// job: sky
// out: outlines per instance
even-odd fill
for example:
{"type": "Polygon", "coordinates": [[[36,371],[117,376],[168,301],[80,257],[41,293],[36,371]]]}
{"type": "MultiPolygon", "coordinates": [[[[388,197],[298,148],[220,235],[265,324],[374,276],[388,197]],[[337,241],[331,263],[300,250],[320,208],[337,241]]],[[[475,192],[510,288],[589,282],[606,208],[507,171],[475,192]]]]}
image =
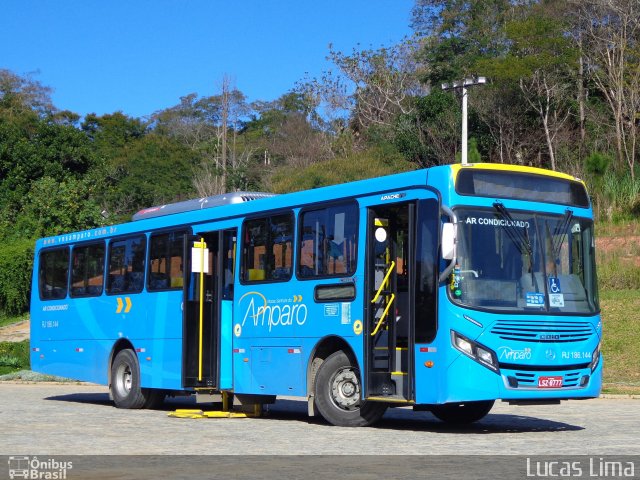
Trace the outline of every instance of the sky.
{"type": "Polygon", "coordinates": [[[350,53],[353,49],[376,48],[393,45],[410,33],[410,13],[415,0],[77,0],[3,0],[0,12],[0,67],[21,75],[32,74],[32,78],[53,89],[52,100],[57,108],[82,114],[95,113],[99,115],[121,111],[130,116],[142,117],[177,104],[181,96],[193,93],[203,96],[220,92],[223,75],[228,75],[249,100],[274,100],[294,87],[297,80],[320,75],[332,66],[326,59],[330,42],[339,51],[350,53]]]}

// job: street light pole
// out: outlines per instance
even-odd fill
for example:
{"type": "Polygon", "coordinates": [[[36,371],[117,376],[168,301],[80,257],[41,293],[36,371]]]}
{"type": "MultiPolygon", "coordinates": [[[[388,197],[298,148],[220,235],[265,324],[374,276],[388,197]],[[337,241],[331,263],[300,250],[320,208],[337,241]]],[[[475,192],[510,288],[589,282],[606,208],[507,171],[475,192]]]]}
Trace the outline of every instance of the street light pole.
{"type": "Polygon", "coordinates": [[[461,89],[462,97],[462,129],[461,152],[461,161],[462,165],[467,165],[468,149],[467,143],[468,131],[467,123],[468,111],[468,87],[476,85],[486,84],[486,77],[474,77],[472,78],[468,78],[461,81],[454,82],[450,84],[446,83],[442,84],[442,90],[452,90],[461,89]]]}

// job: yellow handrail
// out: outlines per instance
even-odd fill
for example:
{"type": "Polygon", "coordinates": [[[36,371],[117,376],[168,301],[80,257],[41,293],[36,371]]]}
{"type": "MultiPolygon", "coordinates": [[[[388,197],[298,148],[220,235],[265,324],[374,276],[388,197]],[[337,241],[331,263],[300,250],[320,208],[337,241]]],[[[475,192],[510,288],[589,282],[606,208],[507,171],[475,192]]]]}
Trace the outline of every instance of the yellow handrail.
{"type": "Polygon", "coordinates": [[[380,328],[381,325],[386,316],[387,316],[389,309],[394,301],[396,295],[392,293],[389,301],[374,330],[371,334],[371,336],[375,336],[380,328]]]}
{"type": "Polygon", "coordinates": [[[388,271],[387,272],[376,294],[371,302],[371,303],[375,303],[378,299],[383,289],[386,284],[389,277],[395,266],[395,261],[392,261],[388,271]]]}

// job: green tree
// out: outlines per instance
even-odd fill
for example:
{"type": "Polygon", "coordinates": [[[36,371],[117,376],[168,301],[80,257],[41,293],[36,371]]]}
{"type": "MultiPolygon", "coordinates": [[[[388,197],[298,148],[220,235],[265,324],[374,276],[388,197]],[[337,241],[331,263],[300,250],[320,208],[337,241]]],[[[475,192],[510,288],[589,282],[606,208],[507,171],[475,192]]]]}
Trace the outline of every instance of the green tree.
{"type": "Polygon", "coordinates": [[[458,80],[474,75],[486,74],[478,69],[478,62],[482,59],[499,57],[509,48],[502,27],[512,13],[514,2],[507,0],[417,0],[412,13],[412,27],[423,40],[423,45],[418,54],[418,58],[424,65],[423,80],[435,89],[443,82],[458,80]]]}
{"type": "Polygon", "coordinates": [[[508,88],[508,83],[517,84],[522,92],[522,98],[537,117],[544,136],[550,166],[554,171],[557,167],[556,154],[558,133],[562,130],[572,114],[572,101],[571,92],[575,87],[575,82],[572,76],[577,70],[578,55],[571,39],[566,34],[568,29],[561,5],[556,1],[532,6],[528,5],[518,8],[513,18],[506,22],[504,29],[506,38],[510,46],[509,52],[502,56],[489,59],[480,59],[477,64],[479,69],[500,83],[503,88],[508,88]]]}

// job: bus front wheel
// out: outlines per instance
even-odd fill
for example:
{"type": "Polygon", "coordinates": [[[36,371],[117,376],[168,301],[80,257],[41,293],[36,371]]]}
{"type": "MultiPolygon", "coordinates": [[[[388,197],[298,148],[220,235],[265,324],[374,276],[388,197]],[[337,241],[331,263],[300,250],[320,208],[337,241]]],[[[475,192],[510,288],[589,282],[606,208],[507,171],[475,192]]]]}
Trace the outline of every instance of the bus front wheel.
{"type": "Polygon", "coordinates": [[[363,401],[361,397],[361,385],[359,371],[352,363],[345,351],[338,351],[329,356],[319,367],[315,380],[315,403],[322,416],[330,423],[337,426],[367,426],[374,423],[382,417],[388,406],[386,403],[363,401]]]}
{"type": "Polygon", "coordinates": [[[145,389],[141,388],[139,366],[136,354],[131,349],[126,349],[118,352],[113,361],[111,368],[111,376],[110,383],[111,393],[116,407],[129,409],[150,408],[154,408],[160,405],[164,399],[164,392],[154,389],[145,389]]]}
{"type": "Polygon", "coordinates": [[[488,401],[481,401],[458,403],[451,403],[433,406],[431,409],[432,414],[444,422],[454,424],[469,424],[478,421],[487,415],[494,405],[494,400],[488,401]]]}

